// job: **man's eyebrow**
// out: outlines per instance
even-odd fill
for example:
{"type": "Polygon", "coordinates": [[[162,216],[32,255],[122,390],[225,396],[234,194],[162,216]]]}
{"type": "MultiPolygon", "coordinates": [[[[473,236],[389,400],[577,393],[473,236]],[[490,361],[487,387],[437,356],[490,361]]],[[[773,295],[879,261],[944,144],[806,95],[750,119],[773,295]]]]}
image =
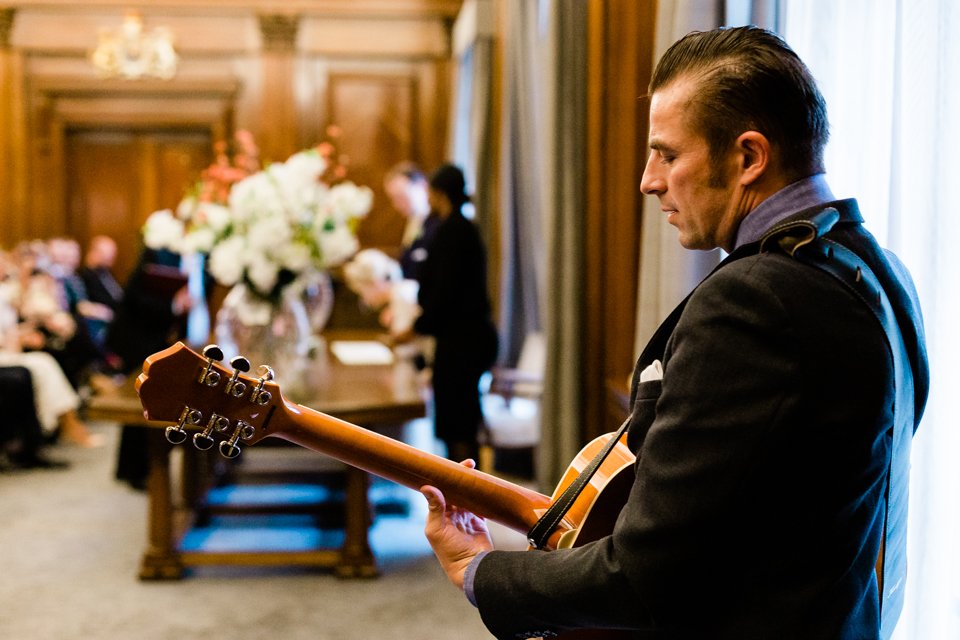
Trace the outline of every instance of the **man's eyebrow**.
{"type": "Polygon", "coordinates": [[[648,145],[650,149],[658,151],[675,151],[672,147],[661,140],[656,138],[652,138],[648,145]]]}

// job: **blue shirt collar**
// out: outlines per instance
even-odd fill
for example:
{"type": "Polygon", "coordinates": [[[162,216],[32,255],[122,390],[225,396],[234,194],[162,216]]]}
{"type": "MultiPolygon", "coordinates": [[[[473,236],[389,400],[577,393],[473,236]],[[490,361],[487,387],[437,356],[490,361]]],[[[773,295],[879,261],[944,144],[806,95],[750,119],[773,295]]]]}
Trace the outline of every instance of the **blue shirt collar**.
{"type": "Polygon", "coordinates": [[[781,189],[762,202],[743,219],[738,229],[734,248],[760,240],[765,232],[780,221],[797,212],[835,200],[823,173],[818,173],[795,182],[781,189]]]}

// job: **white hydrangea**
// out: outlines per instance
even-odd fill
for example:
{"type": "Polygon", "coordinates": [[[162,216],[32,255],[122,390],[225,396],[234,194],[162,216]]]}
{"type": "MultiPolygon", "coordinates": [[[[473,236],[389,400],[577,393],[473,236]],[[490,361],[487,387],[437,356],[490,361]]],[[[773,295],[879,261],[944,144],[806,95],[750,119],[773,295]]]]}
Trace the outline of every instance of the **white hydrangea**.
{"type": "Polygon", "coordinates": [[[234,235],[223,240],[214,246],[210,252],[209,267],[211,273],[216,280],[227,287],[237,284],[242,280],[246,264],[244,256],[246,252],[246,241],[244,237],[239,235],[234,235]]]}
{"type": "Polygon", "coordinates": [[[199,227],[192,230],[185,235],[181,244],[181,253],[209,253],[213,248],[217,238],[215,233],[211,227],[199,227]]]}
{"type": "Polygon", "coordinates": [[[345,225],[335,227],[332,231],[320,231],[317,235],[317,240],[323,257],[323,261],[326,266],[338,265],[346,261],[358,251],[360,245],[355,236],[345,225]]]}
{"type": "Polygon", "coordinates": [[[280,248],[277,254],[277,261],[283,267],[295,273],[305,272],[311,266],[313,259],[312,251],[310,247],[300,242],[291,242],[280,248]]]}
{"type": "Polygon", "coordinates": [[[292,240],[294,231],[289,222],[281,215],[271,214],[259,218],[250,225],[247,235],[251,249],[265,253],[275,253],[292,240]]]}
{"type": "Polygon", "coordinates": [[[232,222],[232,215],[230,209],[220,204],[207,202],[198,203],[195,215],[197,219],[210,228],[213,233],[217,236],[224,234],[229,228],[232,222]]]}
{"type": "Polygon", "coordinates": [[[143,229],[144,242],[147,247],[154,250],[167,249],[172,251],[179,252],[184,233],[184,226],[183,221],[175,217],[169,208],[152,213],[148,218],[143,229]]]}
{"type": "Polygon", "coordinates": [[[372,209],[373,197],[372,190],[366,187],[360,187],[351,182],[343,182],[332,187],[329,192],[328,204],[331,217],[339,224],[344,223],[352,219],[364,217],[372,209]]]}
{"type": "MultiPolygon", "coordinates": [[[[254,325],[268,320],[282,269],[285,273],[282,295],[298,293],[320,271],[343,263],[357,253],[359,246],[355,233],[355,220],[368,214],[372,206],[373,194],[370,189],[346,181],[332,187],[321,180],[329,165],[316,148],[294,154],[284,162],[276,163],[233,184],[226,203],[200,202],[195,195],[184,197],[175,212],[166,210],[153,213],[144,228],[144,237],[148,247],[168,249],[181,253],[209,253],[209,271],[220,284],[244,291],[243,301],[232,292],[223,303],[235,300],[245,308],[244,321],[254,325]],[[287,283],[286,271],[293,275],[293,282],[287,283]]],[[[399,267],[395,262],[369,266],[365,277],[399,278],[399,267]]]]}
{"type": "Polygon", "coordinates": [[[279,273],[279,265],[267,255],[261,252],[253,251],[247,254],[246,274],[248,279],[252,284],[258,293],[265,296],[270,294],[277,282],[279,273]]]}

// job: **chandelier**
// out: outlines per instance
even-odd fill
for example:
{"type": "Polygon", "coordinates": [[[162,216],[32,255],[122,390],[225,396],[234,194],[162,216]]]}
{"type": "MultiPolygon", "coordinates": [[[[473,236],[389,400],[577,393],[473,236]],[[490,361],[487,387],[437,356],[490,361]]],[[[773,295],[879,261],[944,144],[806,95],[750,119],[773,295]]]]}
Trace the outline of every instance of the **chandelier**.
{"type": "Polygon", "coordinates": [[[125,16],[123,23],[119,28],[103,29],[99,35],[98,45],[90,55],[91,62],[101,77],[121,77],[127,79],[150,77],[169,79],[175,75],[178,59],[169,30],[158,26],[148,33],[144,31],[142,18],[138,14],[130,13],[125,16]]]}

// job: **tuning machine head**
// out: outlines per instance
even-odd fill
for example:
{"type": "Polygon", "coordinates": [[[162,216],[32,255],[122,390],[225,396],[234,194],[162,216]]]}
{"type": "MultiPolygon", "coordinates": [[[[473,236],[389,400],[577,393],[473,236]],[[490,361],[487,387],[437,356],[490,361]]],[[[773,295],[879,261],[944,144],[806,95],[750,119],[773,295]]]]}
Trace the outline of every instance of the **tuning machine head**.
{"type": "Polygon", "coordinates": [[[227,440],[221,442],[219,448],[222,455],[229,459],[237,458],[241,451],[237,443],[240,440],[248,440],[255,435],[255,430],[254,426],[241,420],[239,420],[232,436],[227,440]]]}
{"type": "Polygon", "coordinates": [[[238,398],[242,396],[246,390],[247,384],[243,381],[239,379],[239,375],[250,371],[250,363],[244,356],[237,356],[230,360],[230,365],[234,371],[230,379],[224,388],[224,393],[231,395],[238,398]]]}
{"type": "Polygon", "coordinates": [[[200,433],[194,434],[193,439],[194,446],[201,451],[205,451],[209,449],[214,445],[215,441],[212,435],[213,431],[226,432],[229,428],[229,419],[223,416],[213,413],[210,417],[204,430],[200,433]]]}
{"type": "Polygon", "coordinates": [[[173,425],[166,428],[165,433],[166,439],[171,443],[176,445],[184,442],[188,435],[185,429],[186,426],[197,426],[202,420],[202,416],[201,412],[186,405],[182,411],[179,419],[177,425],[173,425]]]}
{"type": "Polygon", "coordinates": [[[273,380],[275,376],[272,368],[267,365],[260,365],[257,370],[258,380],[256,387],[253,390],[250,397],[250,402],[263,406],[269,403],[272,398],[272,393],[263,389],[265,382],[273,380]]]}
{"type": "Polygon", "coordinates": [[[216,343],[205,346],[202,352],[203,356],[206,360],[206,364],[199,377],[197,382],[213,387],[218,385],[221,379],[220,373],[213,368],[213,363],[222,361],[224,357],[222,349],[216,343]]]}

